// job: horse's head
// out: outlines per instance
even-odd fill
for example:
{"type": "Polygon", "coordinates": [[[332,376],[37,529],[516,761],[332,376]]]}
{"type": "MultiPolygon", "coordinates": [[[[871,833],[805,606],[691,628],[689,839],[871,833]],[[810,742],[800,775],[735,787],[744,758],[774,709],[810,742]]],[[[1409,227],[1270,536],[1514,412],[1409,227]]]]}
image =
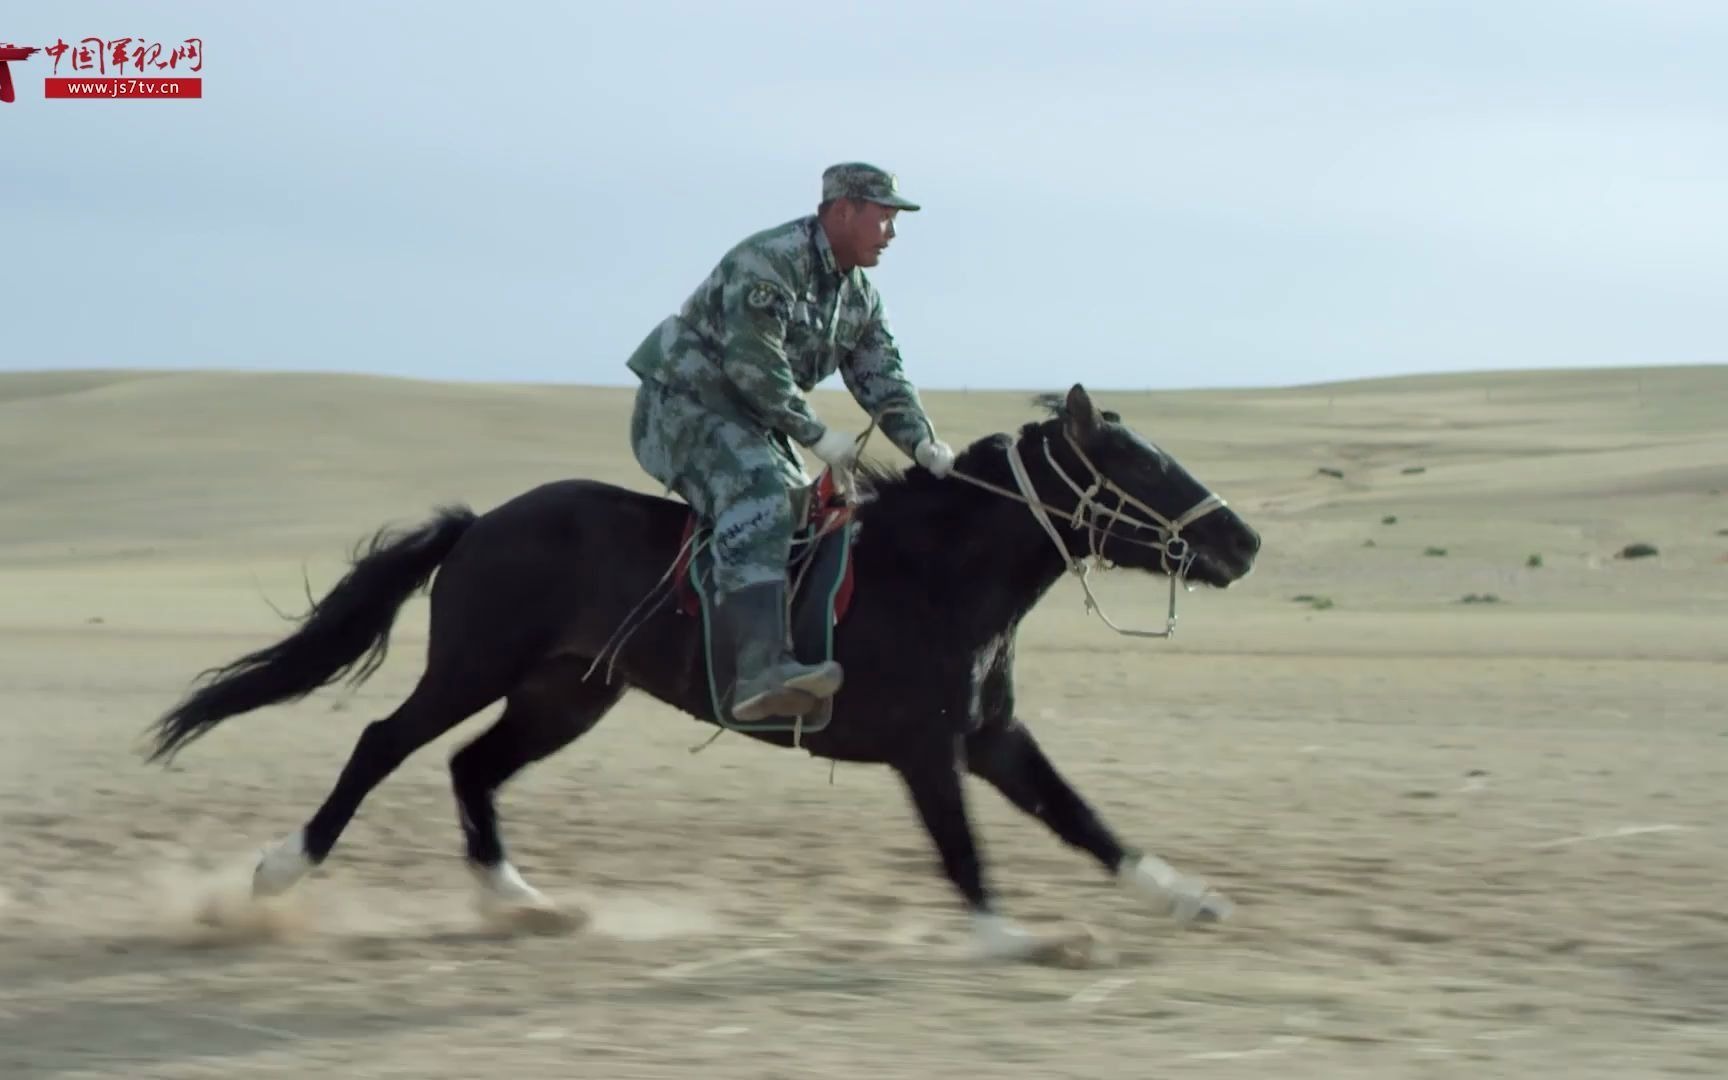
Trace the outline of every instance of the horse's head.
{"type": "Polygon", "coordinates": [[[1054,507],[1075,507],[1061,524],[1069,525],[1067,548],[1076,558],[1094,554],[1116,565],[1166,573],[1180,570],[1186,560],[1186,579],[1223,588],[1250,572],[1262,542],[1257,532],[1173,458],[1122,422],[1116,414],[1100,410],[1079,383],[1063,398],[1049,401],[1056,415],[1045,427],[1044,447],[1025,446],[1025,455],[1056,476],[1054,507]]]}

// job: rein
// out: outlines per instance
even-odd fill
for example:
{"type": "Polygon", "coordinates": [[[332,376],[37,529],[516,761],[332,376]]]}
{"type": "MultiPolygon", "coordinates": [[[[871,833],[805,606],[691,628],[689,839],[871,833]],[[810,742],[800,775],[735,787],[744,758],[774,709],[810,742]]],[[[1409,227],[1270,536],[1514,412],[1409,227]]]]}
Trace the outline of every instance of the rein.
{"type": "MultiPolygon", "coordinates": [[[[1121,636],[1169,638],[1175,634],[1177,584],[1191,592],[1185,577],[1196,555],[1180,531],[1209,513],[1227,505],[1225,499],[1209,491],[1204,498],[1172,521],[1119,486],[1092,462],[1070,434],[1063,437],[1091,475],[1091,483],[1083,489],[1056,461],[1047,438],[1042,443],[1043,453],[1052,470],[1078,497],[1072,511],[1063,511],[1040,500],[1021,456],[1019,437],[1008,448],[1009,463],[1018,492],[954,468],[947,475],[1025,505],[1053,542],[1068,571],[1078,578],[1085,597],[1086,608],[1121,636]],[[1090,576],[1093,567],[1113,568],[1101,552],[1104,539],[1147,547],[1160,551],[1160,566],[1169,578],[1169,601],[1163,630],[1130,629],[1118,625],[1106,613],[1091,589],[1090,576]],[[1052,514],[1075,529],[1086,527],[1089,553],[1078,559],[1071,554],[1052,520],[1052,514]],[[1115,532],[1110,527],[1118,521],[1161,534],[1155,542],[1115,532]],[[1097,497],[1106,490],[1119,500],[1114,508],[1106,508],[1097,497]],[[1125,511],[1130,505],[1151,520],[1141,520],[1125,511]]],[[[876,426],[873,421],[858,441],[860,451],[876,426]]]]}

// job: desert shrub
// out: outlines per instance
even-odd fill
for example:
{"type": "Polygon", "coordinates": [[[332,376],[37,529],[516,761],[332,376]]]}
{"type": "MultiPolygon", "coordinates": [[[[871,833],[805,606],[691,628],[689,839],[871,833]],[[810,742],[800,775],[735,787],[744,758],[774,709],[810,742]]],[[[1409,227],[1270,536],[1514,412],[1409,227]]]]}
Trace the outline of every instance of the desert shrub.
{"type": "Polygon", "coordinates": [[[1627,545],[1618,553],[1618,557],[1625,559],[1651,557],[1659,554],[1658,549],[1652,544],[1638,542],[1627,545]]]}
{"type": "Polygon", "coordinates": [[[1429,546],[1424,551],[1424,556],[1435,557],[1445,557],[1448,553],[1448,549],[1443,547],[1429,546]]]}

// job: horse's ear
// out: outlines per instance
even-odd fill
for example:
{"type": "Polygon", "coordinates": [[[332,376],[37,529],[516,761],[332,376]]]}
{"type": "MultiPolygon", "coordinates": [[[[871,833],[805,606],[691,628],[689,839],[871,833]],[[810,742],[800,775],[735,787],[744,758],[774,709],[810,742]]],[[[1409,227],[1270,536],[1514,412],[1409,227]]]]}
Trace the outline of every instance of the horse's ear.
{"type": "Polygon", "coordinates": [[[1081,384],[1076,383],[1067,394],[1065,405],[1065,429],[1075,440],[1084,444],[1094,439],[1101,431],[1105,422],[1103,417],[1081,384]]]}

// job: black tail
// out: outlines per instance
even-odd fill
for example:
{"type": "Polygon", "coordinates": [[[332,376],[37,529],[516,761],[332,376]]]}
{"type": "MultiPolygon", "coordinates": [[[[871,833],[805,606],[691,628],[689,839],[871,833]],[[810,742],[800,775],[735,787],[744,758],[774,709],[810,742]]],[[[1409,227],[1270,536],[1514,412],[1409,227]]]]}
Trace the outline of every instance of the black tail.
{"type": "Polygon", "coordinates": [[[198,676],[205,685],[154,724],[154,749],[148,760],[169,756],[228,717],[303,697],[352,671],[350,682],[357,685],[371,675],[387,656],[389,636],[400,606],[425,584],[477,517],[472,511],[461,507],[441,509],[431,520],[406,533],[382,529],[353,554],[351,571],[298,621],[303,625],[286,639],[198,676]]]}

